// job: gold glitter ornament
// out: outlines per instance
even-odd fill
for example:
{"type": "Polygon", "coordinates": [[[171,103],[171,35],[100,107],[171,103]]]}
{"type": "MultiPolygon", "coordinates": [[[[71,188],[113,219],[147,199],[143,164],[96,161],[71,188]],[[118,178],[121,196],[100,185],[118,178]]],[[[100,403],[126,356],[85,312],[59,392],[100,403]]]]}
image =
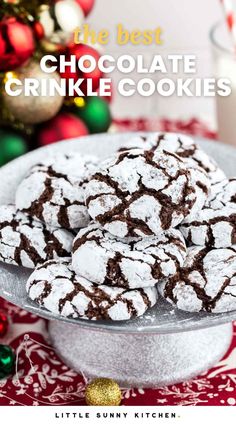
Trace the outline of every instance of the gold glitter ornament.
{"type": "Polygon", "coordinates": [[[65,99],[57,93],[53,96],[47,95],[41,93],[41,88],[38,89],[39,93],[39,96],[30,95],[26,96],[24,92],[25,80],[29,78],[35,79],[39,81],[39,87],[42,80],[47,80],[54,79],[60,84],[60,75],[56,72],[47,74],[42,71],[38,62],[32,61],[27,65],[17,69],[13,72],[9,72],[5,74],[4,84],[7,79],[12,79],[16,78],[22,82],[22,93],[17,96],[9,96],[4,89],[2,97],[6,107],[15,119],[25,124],[30,124],[32,125],[41,123],[51,119],[58,113],[62,106],[65,99]]]}
{"type": "Polygon", "coordinates": [[[98,378],[89,383],[86,389],[85,395],[86,403],[91,406],[119,406],[121,402],[122,397],[120,388],[118,384],[114,380],[107,378],[98,378]]]}

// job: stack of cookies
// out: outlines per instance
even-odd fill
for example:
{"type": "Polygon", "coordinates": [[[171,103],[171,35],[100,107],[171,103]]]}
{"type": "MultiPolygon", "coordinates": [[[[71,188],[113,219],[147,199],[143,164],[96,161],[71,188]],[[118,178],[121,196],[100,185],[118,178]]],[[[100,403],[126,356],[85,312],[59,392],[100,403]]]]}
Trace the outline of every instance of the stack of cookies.
{"type": "Polygon", "coordinates": [[[34,302],[52,312],[68,317],[95,320],[126,320],[142,315],[157,302],[158,292],[167,300],[181,309],[192,312],[200,311],[219,312],[236,309],[236,216],[236,179],[228,180],[218,165],[187,136],[169,133],[158,133],[145,137],[135,137],[111,157],[100,163],[96,157],[81,155],[77,153],[61,154],[51,157],[32,167],[19,186],[16,195],[16,205],[0,206],[0,260],[15,265],[35,268],[26,285],[29,296],[34,302]]]}

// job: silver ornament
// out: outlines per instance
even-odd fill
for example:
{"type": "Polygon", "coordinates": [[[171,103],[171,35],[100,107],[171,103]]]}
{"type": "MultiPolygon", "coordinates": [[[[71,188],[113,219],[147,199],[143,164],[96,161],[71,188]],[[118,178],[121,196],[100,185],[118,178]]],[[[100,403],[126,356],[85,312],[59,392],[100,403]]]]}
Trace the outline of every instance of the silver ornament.
{"type": "Polygon", "coordinates": [[[72,41],[73,37],[73,33],[78,26],[79,28],[82,24],[84,19],[84,14],[82,9],[79,5],[75,0],[58,0],[53,6],[45,5],[41,5],[39,9],[39,21],[43,27],[45,36],[41,42],[42,46],[46,51],[50,52],[54,52],[59,50],[67,45],[72,41]]]}

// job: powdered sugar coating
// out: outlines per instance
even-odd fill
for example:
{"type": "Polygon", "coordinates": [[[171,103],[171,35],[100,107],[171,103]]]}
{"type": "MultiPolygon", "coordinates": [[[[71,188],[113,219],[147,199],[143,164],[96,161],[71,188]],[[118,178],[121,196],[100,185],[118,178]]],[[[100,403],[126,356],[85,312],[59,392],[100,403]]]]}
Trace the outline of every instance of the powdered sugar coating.
{"type": "Polygon", "coordinates": [[[205,208],[193,216],[186,218],[180,227],[180,230],[188,242],[200,246],[208,246],[217,248],[228,247],[235,243],[236,243],[236,208],[232,208],[224,205],[220,210],[216,210],[209,208],[205,208]]]}
{"type": "Polygon", "coordinates": [[[111,233],[121,238],[126,237],[143,237],[160,234],[163,230],[175,227],[190,213],[196,202],[196,193],[192,177],[184,162],[174,154],[156,149],[156,152],[136,150],[122,152],[104,162],[93,176],[86,187],[86,202],[90,216],[111,233]]]}
{"type": "Polygon", "coordinates": [[[36,269],[28,280],[26,287],[29,297],[39,305],[54,313],[70,318],[79,318],[93,320],[112,320],[116,321],[123,320],[127,320],[144,314],[148,308],[153,307],[157,300],[157,291],[155,287],[151,288],[132,290],[128,290],[116,287],[98,286],[81,277],[77,276],[71,267],[70,258],[58,261],[49,261],[36,269]]]}
{"type": "Polygon", "coordinates": [[[183,134],[173,133],[158,133],[150,135],[146,138],[146,142],[149,149],[155,150],[156,148],[160,149],[164,149],[171,152],[176,154],[186,161],[187,164],[192,167],[198,167],[204,170],[207,174],[210,181],[211,185],[213,185],[224,180],[226,176],[222,169],[218,165],[218,164],[197,145],[192,138],[183,134]]]}
{"type": "Polygon", "coordinates": [[[197,312],[204,311],[218,313],[231,311],[236,309],[236,245],[226,249],[204,249],[200,247],[191,247],[188,251],[187,257],[185,265],[180,274],[179,279],[175,278],[163,281],[158,287],[160,294],[178,308],[190,312],[197,312]]]}
{"type": "Polygon", "coordinates": [[[225,175],[219,168],[196,144],[192,138],[183,134],[169,133],[154,133],[146,137],[142,136],[131,137],[131,139],[119,150],[122,151],[138,148],[146,150],[155,150],[156,148],[165,150],[176,154],[182,158],[186,163],[192,175],[193,180],[195,184],[195,189],[197,193],[197,201],[191,212],[192,216],[196,211],[201,210],[206,203],[209,195],[212,182],[224,179],[225,175]],[[201,158],[199,159],[200,151],[201,153],[201,158]]]}
{"type": "Polygon", "coordinates": [[[62,228],[72,229],[84,227],[88,224],[90,219],[84,201],[84,186],[91,174],[95,171],[98,160],[92,156],[83,156],[77,153],[72,153],[68,154],[59,154],[49,158],[31,168],[28,174],[19,186],[16,193],[16,205],[18,209],[43,222],[47,225],[62,228]]]}
{"type": "Polygon", "coordinates": [[[122,152],[135,149],[145,150],[149,150],[151,147],[151,145],[147,143],[147,137],[145,136],[137,135],[135,136],[131,136],[131,137],[125,144],[120,147],[119,148],[117,152],[119,153],[122,152]]]}
{"type": "Polygon", "coordinates": [[[32,268],[46,260],[70,255],[72,247],[73,235],[69,232],[65,230],[46,227],[43,223],[36,221],[20,212],[16,211],[15,205],[4,205],[0,207],[0,261],[10,264],[32,268]]]}
{"type": "Polygon", "coordinates": [[[191,212],[191,215],[195,214],[197,210],[201,210],[206,203],[210,192],[211,185],[211,181],[207,172],[195,162],[186,158],[195,152],[197,147],[192,138],[181,134],[167,133],[160,133],[145,137],[139,136],[131,138],[128,143],[119,150],[122,151],[138,148],[146,150],[151,150],[157,147],[176,154],[180,156],[186,163],[191,173],[194,183],[197,196],[197,200],[191,212]]]}
{"type": "Polygon", "coordinates": [[[190,164],[189,163],[188,168],[188,169],[191,174],[192,179],[196,193],[197,199],[188,217],[192,217],[193,216],[198,212],[203,209],[203,208],[206,204],[208,198],[211,191],[211,187],[210,180],[207,174],[203,169],[198,166],[194,166],[190,164]]]}
{"type": "Polygon", "coordinates": [[[197,167],[202,169],[207,175],[211,184],[213,185],[224,180],[226,176],[222,169],[218,165],[213,158],[209,157],[195,142],[192,138],[184,134],[167,132],[159,132],[146,136],[141,136],[131,137],[130,141],[121,147],[120,151],[137,148],[148,150],[155,150],[156,148],[174,153],[181,157],[191,167],[197,167]]]}
{"type": "Polygon", "coordinates": [[[223,208],[225,206],[231,207],[232,208],[236,208],[236,178],[231,178],[230,180],[226,179],[212,187],[211,191],[211,195],[209,197],[208,202],[208,206],[215,210],[223,208]]]}
{"type": "Polygon", "coordinates": [[[191,157],[196,149],[196,144],[192,137],[180,133],[164,132],[156,132],[158,133],[153,133],[146,137],[146,142],[150,149],[154,149],[159,148],[163,150],[164,149],[173,153],[175,153],[182,157],[191,157]]]}
{"type": "Polygon", "coordinates": [[[180,227],[181,232],[189,243],[202,246],[209,246],[219,248],[228,247],[236,243],[236,179],[232,179],[228,180],[226,179],[219,183],[218,183],[211,187],[211,192],[207,202],[207,207],[204,208],[196,214],[192,214],[183,221],[180,227]]]}
{"type": "Polygon", "coordinates": [[[99,285],[106,284],[104,285],[132,288],[148,287],[153,286],[163,278],[175,275],[184,262],[186,255],[186,246],[183,238],[181,234],[178,230],[170,230],[163,233],[159,236],[154,236],[142,239],[122,239],[116,238],[96,224],[92,224],[87,228],[80,231],[74,241],[72,259],[72,267],[77,274],[99,285]]]}

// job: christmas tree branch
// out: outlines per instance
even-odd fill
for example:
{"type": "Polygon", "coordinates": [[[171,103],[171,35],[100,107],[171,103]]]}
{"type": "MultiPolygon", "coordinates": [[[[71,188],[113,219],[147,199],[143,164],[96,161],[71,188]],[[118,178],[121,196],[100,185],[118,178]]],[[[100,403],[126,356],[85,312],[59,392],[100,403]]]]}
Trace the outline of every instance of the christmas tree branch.
{"type": "Polygon", "coordinates": [[[15,0],[14,2],[7,0],[0,0],[0,20],[6,17],[20,17],[24,20],[28,20],[37,19],[38,11],[40,5],[44,5],[46,4],[50,5],[54,2],[51,0],[43,0],[45,1],[39,0],[15,0]]]}

